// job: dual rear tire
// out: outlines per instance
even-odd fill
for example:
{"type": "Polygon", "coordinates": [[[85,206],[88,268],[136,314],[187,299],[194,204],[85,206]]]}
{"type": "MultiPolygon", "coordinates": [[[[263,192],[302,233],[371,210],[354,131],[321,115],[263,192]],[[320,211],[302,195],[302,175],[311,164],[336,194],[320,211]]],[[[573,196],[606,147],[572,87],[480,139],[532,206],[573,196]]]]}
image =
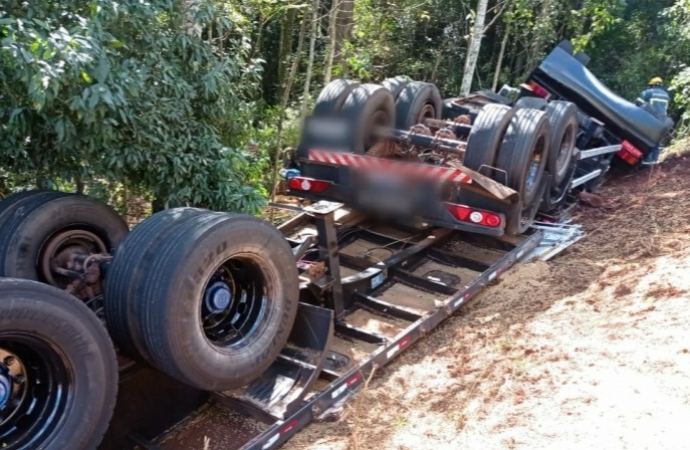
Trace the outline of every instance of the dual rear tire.
{"type": "Polygon", "coordinates": [[[406,130],[428,118],[441,119],[442,101],[438,88],[433,84],[417,81],[410,81],[403,77],[396,77],[385,80],[382,84],[360,84],[354,81],[338,79],[331,82],[321,91],[313,111],[313,115],[322,117],[339,116],[352,121],[355,130],[352,144],[353,154],[366,154],[380,139],[375,131],[376,127],[401,129],[406,130]]]}
{"type": "Polygon", "coordinates": [[[493,167],[497,169],[491,174],[493,178],[520,193],[520,204],[508,210],[498,202],[493,202],[473,193],[460,192],[460,201],[481,208],[503,210],[507,217],[506,234],[520,234],[527,231],[538,211],[547,213],[558,209],[565,201],[576,168],[575,145],[578,130],[577,109],[573,103],[559,101],[547,102],[539,98],[522,97],[513,108],[498,104],[485,106],[477,117],[468,141],[465,166],[481,172],[483,167],[493,167]],[[546,172],[551,176],[545,177],[546,172]]]}
{"type": "Polygon", "coordinates": [[[479,208],[503,212],[506,217],[505,232],[510,235],[522,234],[528,229],[537,213],[548,155],[549,123],[545,113],[534,109],[516,109],[503,105],[491,104],[484,107],[478,115],[468,140],[464,163],[469,168],[480,172],[518,192],[519,198],[516,204],[508,206],[502,203],[471,192],[460,191],[458,202],[479,208]]]}
{"type": "Polygon", "coordinates": [[[217,391],[238,388],[258,377],[275,359],[287,340],[296,316],[299,291],[297,270],[290,246],[280,233],[267,222],[247,216],[212,212],[188,208],[158,212],[133,230],[122,245],[110,269],[106,284],[106,320],[115,343],[129,353],[188,385],[204,390],[217,391]]]}

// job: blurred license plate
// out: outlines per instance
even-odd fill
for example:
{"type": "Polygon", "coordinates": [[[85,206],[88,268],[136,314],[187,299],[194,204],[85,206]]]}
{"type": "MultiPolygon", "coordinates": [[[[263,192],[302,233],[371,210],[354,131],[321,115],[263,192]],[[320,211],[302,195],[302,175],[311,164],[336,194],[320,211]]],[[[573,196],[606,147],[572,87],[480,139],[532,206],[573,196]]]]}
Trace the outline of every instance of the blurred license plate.
{"type": "Polygon", "coordinates": [[[359,204],[368,208],[374,208],[378,211],[386,213],[397,213],[408,214],[413,212],[414,208],[414,196],[412,187],[406,183],[404,179],[393,177],[370,177],[363,179],[357,190],[357,200],[359,204]]]}

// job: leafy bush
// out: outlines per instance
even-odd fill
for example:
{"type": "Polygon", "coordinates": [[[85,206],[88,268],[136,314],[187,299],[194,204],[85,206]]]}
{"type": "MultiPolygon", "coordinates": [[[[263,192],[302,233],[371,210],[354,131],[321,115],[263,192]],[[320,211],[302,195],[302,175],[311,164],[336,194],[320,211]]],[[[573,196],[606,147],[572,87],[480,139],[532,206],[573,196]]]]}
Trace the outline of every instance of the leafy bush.
{"type": "Polygon", "coordinates": [[[59,178],[82,182],[116,180],[135,190],[146,189],[169,206],[188,204],[256,213],[264,201],[249,178],[249,164],[243,154],[251,123],[251,102],[259,83],[259,64],[249,58],[249,45],[243,37],[241,18],[228,4],[195,0],[193,9],[183,11],[175,0],[122,0],[114,3],[108,0],[33,0],[29,2],[4,2],[0,9],[0,131],[0,167],[15,174],[37,174],[38,181],[59,178]]]}

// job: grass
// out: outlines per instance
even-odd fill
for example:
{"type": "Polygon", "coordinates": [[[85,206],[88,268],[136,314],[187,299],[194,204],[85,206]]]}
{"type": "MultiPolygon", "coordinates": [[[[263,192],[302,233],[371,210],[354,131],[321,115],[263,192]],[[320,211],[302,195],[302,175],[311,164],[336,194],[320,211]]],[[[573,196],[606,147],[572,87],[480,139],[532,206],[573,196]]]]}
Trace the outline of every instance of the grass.
{"type": "Polygon", "coordinates": [[[668,147],[666,147],[660,156],[660,161],[667,161],[679,158],[684,156],[690,154],[690,136],[685,137],[674,140],[668,147]]]}

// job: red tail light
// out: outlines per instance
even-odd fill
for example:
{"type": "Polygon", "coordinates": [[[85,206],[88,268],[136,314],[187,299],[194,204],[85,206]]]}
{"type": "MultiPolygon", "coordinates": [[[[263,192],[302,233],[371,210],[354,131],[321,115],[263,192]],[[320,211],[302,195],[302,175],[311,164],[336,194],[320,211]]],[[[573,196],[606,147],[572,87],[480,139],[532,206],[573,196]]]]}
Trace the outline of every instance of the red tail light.
{"type": "Polygon", "coordinates": [[[626,140],[623,140],[621,149],[617,153],[618,156],[629,164],[632,165],[636,165],[639,160],[643,158],[643,153],[632,144],[626,140]]]}
{"type": "Polygon", "coordinates": [[[324,191],[329,188],[332,184],[331,182],[322,180],[318,180],[310,178],[298,177],[294,177],[289,180],[290,189],[295,190],[302,191],[306,191],[314,193],[320,193],[324,191]]]}
{"type": "Polygon", "coordinates": [[[550,95],[548,91],[533,81],[529,81],[527,84],[532,90],[535,94],[542,98],[547,99],[550,95]]]}
{"type": "Polygon", "coordinates": [[[455,218],[460,221],[494,228],[499,227],[503,224],[503,220],[501,216],[492,212],[469,207],[464,205],[459,205],[450,203],[446,203],[445,206],[449,213],[455,218]]]}

